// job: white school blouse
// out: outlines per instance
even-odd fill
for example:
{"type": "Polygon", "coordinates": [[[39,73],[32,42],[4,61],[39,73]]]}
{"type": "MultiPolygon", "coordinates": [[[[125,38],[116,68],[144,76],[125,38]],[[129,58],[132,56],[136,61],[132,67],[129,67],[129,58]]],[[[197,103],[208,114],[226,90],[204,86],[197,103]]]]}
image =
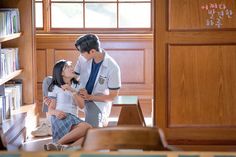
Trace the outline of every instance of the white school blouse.
{"type": "MultiPolygon", "coordinates": [[[[56,100],[56,109],[59,110],[63,111],[67,113],[70,113],[76,116],[77,118],[78,112],[78,107],[75,103],[73,99],[73,96],[71,92],[66,90],[65,91],[61,88],[55,85],[52,92],[48,92],[48,96],[51,98],[57,99],[56,100]]],[[[75,89],[77,92],[79,89],[79,85],[72,84],[71,87],[75,89]]]]}

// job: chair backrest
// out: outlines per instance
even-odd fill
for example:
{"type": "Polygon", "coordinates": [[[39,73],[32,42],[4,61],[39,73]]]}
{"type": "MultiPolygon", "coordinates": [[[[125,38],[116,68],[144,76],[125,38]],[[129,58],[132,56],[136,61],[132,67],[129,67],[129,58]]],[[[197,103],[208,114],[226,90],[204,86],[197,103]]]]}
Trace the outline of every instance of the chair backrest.
{"type": "Polygon", "coordinates": [[[109,150],[128,149],[132,149],[153,150],[166,150],[163,144],[158,128],[145,127],[135,126],[120,126],[116,127],[96,128],[89,129],[82,144],[82,149],[86,151],[97,150],[109,150]]]}
{"type": "MultiPolygon", "coordinates": [[[[48,95],[48,88],[52,81],[52,77],[50,76],[48,76],[44,78],[42,85],[42,89],[43,97],[49,96],[48,95]]],[[[45,103],[44,105],[43,103],[42,112],[48,112],[48,107],[45,103]]]]}
{"type": "Polygon", "coordinates": [[[1,136],[0,137],[0,150],[7,150],[6,145],[7,147],[6,141],[3,136],[4,136],[2,131],[0,131],[1,136]]]}

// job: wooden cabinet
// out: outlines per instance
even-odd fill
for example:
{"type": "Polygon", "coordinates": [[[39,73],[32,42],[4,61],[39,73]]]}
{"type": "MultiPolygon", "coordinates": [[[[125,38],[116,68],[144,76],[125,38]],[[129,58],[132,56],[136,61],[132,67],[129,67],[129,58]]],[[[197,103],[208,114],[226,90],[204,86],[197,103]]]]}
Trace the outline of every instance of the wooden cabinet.
{"type": "Polygon", "coordinates": [[[235,95],[236,91],[236,72],[235,68],[236,52],[236,29],[235,16],[224,14],[226,12],[236,12],[235,1],[229,0],[214,1],[192,0],[167,0],[155,1],[155,37],[154,41],[155,49],[154,67],[155,71],[154,89],[155,119],[156,125],[164,130],[169,144],[174,145],[185,150],[198,151],[231,151],[236,149],[236,99],[235,95]],[[208,23],[209,19],[213,22],[218,22],[216,26],[208,23]],[[225,15],[218,19],[221,13],[225,15]],[[214,9],[214,16],[211,14],[214,9]],[[208,11],[205,9],[209,7],[208,11]]]}

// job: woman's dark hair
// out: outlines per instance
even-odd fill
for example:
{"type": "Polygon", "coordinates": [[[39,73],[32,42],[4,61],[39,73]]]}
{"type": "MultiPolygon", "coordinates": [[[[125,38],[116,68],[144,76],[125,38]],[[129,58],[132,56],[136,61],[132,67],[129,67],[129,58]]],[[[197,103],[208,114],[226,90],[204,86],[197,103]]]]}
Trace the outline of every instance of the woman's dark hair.
{"type": "MultiPolygon", "coordinates": [[[[56,64],[55,64],[53,68],[53,72],[52,81],[48,88],[48,91],[52,92],[54,86],[57,85],[59,87],[60,87],[65,84],[64,79],[63,81],[62,73],[63,69],[67,63],[69,61],[63,60],[58,61],[56,64]]],[[[70,81],[77,85],[78,83],[78,81],[74,78],[70,81]]]]}
{"type": "Polygon", "coordinates": [[[89,53],[91,49],[95,49],[96,51],[100,51],[100,43],[99,39],[96,35],[92,34],[87,34],[85,35],[80,37],[76,40],[75,45],[75,46],[79,52],[80,51],[82,53],[87,52],[89,53]]]}

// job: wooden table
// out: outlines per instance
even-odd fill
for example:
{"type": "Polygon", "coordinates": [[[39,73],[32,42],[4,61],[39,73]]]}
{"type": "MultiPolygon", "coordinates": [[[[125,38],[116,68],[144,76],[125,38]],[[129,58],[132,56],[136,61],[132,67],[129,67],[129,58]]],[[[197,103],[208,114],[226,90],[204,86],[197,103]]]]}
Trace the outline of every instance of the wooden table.
{"type": "Polygon", "coordinates": [[[137,96],[117,96],[115,100],[113,102],[112,106],[115,107],[121,107],[121,111],[119,116],[117,125],[137,125],[146,126],[144,119],[144,117],[140,106],[139,101],[137,96]]]}

